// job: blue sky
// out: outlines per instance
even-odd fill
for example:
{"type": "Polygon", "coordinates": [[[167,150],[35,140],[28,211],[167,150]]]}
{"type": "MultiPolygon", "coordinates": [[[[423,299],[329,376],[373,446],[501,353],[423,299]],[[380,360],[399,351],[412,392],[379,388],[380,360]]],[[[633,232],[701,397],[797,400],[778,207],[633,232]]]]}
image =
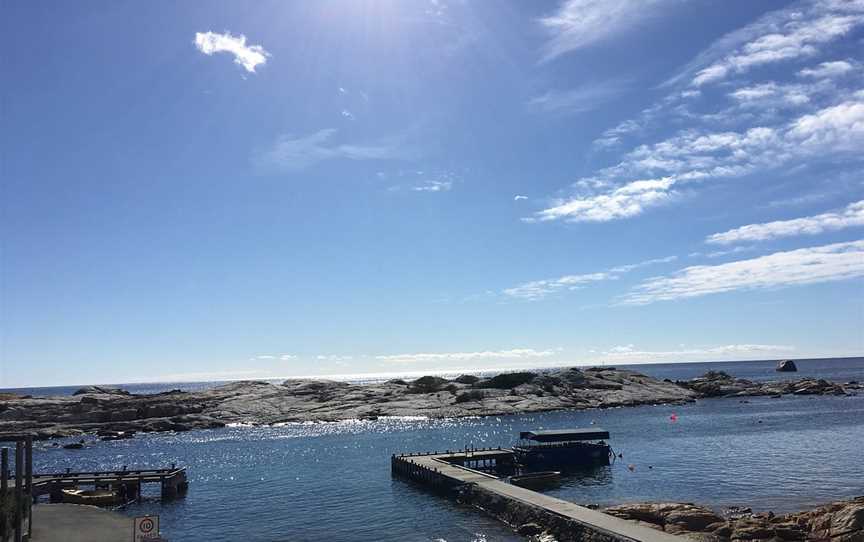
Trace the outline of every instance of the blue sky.
{"type": "Polygon", "coordinates": [[[864,353],[864,71],[864,3],[857,1],[568,0],[555,2],[357,1],[334,2],[3,2],[2,7],[2,352],[0,386],[429,371],[608,362],[690,361],[855,355],[864,353]]]}

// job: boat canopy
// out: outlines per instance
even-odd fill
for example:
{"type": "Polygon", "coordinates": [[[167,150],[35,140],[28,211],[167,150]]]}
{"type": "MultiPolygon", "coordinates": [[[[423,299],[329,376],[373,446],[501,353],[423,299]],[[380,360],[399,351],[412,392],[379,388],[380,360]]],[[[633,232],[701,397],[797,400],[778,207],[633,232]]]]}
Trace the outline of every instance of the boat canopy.
{"type": "Polygon", "coordinates": [[[610,438],[609,432],[601,428],[593,428],[589,429],[577,429],[555,430],[533,431],[520,432],[520,439],[544,443],[592,440],[605,440],[610,438]]]}

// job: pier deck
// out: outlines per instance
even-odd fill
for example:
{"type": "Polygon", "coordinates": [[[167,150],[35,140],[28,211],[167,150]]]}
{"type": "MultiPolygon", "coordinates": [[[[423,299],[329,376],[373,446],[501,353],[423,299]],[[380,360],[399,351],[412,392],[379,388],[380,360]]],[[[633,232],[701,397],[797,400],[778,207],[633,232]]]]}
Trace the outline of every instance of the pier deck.
{"type": "Polygon", "coordinates": [[[393,473],[431,486],[438,489],[452,489],[470,485],[494,499],[502,499],[512,508],[521,507],[536,511],[541,515],[551,518],[553,523],[576,524],[580,529],[590,533],[584,539],[629,542],[681,542],[681,538],[563,500],[510,484],[492,475],[457,464],[466,461],[488,460],[505,461],[512,460],[512,449],[486,449],[482,450],[393,456],[391,461],[393,473]]]}
{"type": "Polygon", "coordinates": [[[32,478],[32,494],[34,498],[43,495],[51,495],[52,501],[59,502],[63,499],[61,493],[63,489],[77,488],[81,486],[92,486],[98,488],[125,488],[127,496],[131,498],[139,497],[141,488],[146,483],[158,483],[160,487],[160,493],[163,498],[171,498],[183,493],[187,490],[188,486],[185,467],[173,467],[162,469],[128,470],[79,472],[47,473],[34,474],[32,478]]]}

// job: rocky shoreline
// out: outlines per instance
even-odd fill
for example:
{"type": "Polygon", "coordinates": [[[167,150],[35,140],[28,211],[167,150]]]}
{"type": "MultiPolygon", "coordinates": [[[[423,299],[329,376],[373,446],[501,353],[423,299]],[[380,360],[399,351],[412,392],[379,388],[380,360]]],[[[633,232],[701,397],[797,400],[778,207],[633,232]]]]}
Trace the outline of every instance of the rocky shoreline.
{"type": "Polygon", "coordinates": [[[572,368],[551,371],[504,373],[486,378],[464,375],[452,380],[428,376],[411,381],[393,380],[377,384],[356,384],[325,380],[287,380],[280,384],[257,381],[234,382],[199,392],[172,391],[138,396],[119,389],[92,386],[78,390],[74,396],[34,397],[0,395],[0,433],[32,433],[37,440],[97,433],[107,440],[128,437],[136,432],[175,431],[220,427],[234,423],[267,425],[287,422],[332,421],[351,419],[373,419],[389,416],[422,416],[434,418],[500,415],[572,409],[583,409],[691,402],[701,398],[731,396],[844,395],[862,388],[858,383],[839,384],[821,380],[807,379],[762,383],[733,378],[725,373],[711,371],[702,377],[685,381],[660,380],[629,370],[602,367],[585,369],[572,368]]]}
{"type": "Polygon", "coordinates": [[[754,513],[748,508],[731,508],[721,515],[707,508],[688,503],[646,503],[628,504],[602,509],[605,513],[636,522],[644,526],[703,542],[750,541],[789,541],[820,540],[835,542],[864,542],[864,496],[849,500],[834,502],[811,510],[780,515],[770,513],[754,513]]]}

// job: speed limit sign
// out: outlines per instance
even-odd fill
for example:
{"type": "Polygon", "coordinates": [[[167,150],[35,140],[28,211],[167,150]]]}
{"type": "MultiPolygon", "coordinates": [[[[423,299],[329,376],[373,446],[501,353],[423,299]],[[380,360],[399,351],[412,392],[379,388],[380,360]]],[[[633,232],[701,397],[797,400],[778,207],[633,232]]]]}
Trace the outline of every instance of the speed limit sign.
{"type": "Polygon", "coordinates": [[[159,539],[159,516],[145,516],[134,518],[133,529],[133,542],[152,541],[159,539]]]}

